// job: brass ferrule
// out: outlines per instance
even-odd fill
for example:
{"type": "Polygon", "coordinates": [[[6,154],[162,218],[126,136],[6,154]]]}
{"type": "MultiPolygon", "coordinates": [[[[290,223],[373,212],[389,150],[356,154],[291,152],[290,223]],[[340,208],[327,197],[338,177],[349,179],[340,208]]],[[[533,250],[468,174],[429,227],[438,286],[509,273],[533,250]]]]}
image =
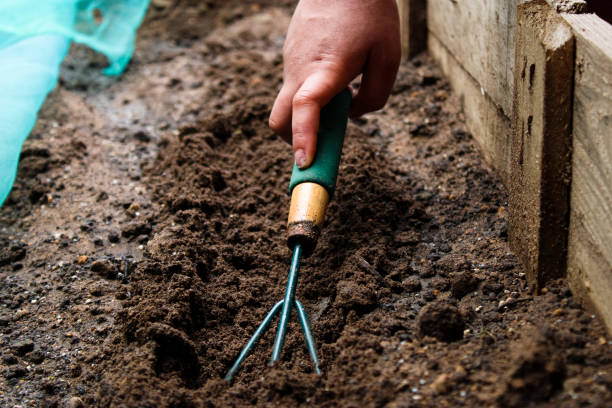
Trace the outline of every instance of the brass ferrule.
{"type": "Polygon", "coordinates": [[[309,182],[304,182],[295,186],[292,192],[288,221],[287,243],[291,249],[296,243],[300,243],[304,249],[304,255],[308,256],[314,249],[320,233],[329,199],[329,194],[326,189],[317,183],[309,182]]]}

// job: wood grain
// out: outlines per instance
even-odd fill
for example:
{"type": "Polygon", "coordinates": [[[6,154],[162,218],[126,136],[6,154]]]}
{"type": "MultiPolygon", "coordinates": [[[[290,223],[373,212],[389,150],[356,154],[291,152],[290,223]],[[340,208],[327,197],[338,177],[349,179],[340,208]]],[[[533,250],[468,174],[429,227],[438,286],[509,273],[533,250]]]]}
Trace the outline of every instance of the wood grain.
{"type": "Polygon", "coordinates": [[[516,8],[521,0],[472,0],[468,1],[446,0],[429,0],[427,6],[427,27],[459,62],[468,74],[473,77],[490,99],[501,108],[506,117],[510,118],[512,107],[514,56],[514,34],[516,23],[516,8]]]}
{"type": "Polygon", "coordinates": [[[288,224],[300,222],[307,222],[319,227],[323,224],[326,209],[329,202],[329,194],[324,187],[316,183],[308,182],[304,182],[295,186],[292,192],[288,220],[288,224]]]}
{"type": "Polygon", "coordinates": [[[568,274],[572,288],[581,298],[593,304],[606,323],[612,335],[612,322],[612,26],[593,14],[564,15],[564,19],[570,24],[576,38],[575,82],[574,101],[572,175],[570,225],[568,255],[568,274]]]}
{"type": "Polygon", "coordinates": [[[572,95],[574,64],[574,39],[570,28],[545,0],[534,0],[519,5],[516,34],[514,103],[512,124],[511,173],[509,188],[509,241],[512,249],[523,263],[531,288],[538,292],[548,281],[565,275],[566,269],[567,249],[572,109],[572,95]]]}
{"type": "Polygon", "coordinates": [[[501,110],[487,95],[475,79],[469,75],[458,61],[431,31],[428,37],[428,50],[440,66],[443,72],[449,80],[454,92],[460,97],[467,125],[481,149],[486,161],[496,169],[504,183],[508,185],[510,170],[510,140],[511,128],[510,120],[501,110]]]}
{"type": "Polygon", "coordinates": [[[402,55],[404,59],[408,59],[425,50],[427,46],[426,8],[427,0],[397,0],[401,26],[401,31],[402,55]]]}

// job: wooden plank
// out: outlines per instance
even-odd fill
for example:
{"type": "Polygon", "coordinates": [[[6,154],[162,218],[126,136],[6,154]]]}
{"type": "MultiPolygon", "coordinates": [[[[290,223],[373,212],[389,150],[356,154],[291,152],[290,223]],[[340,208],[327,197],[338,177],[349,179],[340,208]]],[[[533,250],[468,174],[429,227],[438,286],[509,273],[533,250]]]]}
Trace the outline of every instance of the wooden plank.
{"type": "Polygon", "coordinates": [[[523,263],[531,288],[538,293],[548,280],[564,276],[566,269],[571,139],[572,95],[574,64],[574,37],[569,27],[545,0],[534,0],[519,5],[516,31],[514,104],[512,121],[511,172],[509,187],[509,241],[512,249],[523,263]]]}
{"type": "Polygon", "coordinates": [[[404,59],[408,59],[425,50],[427,45],[426,8],[427,0],[397,0],[401,26],[401,31],[402,55],[404,59]]]}
{"type": "MultiPolygon", "coordinates": [[[[449,77],[455,91],[466,96],[464,103],[467,124],[489,161],[497,169],[507,187],[510,173],[510,122],[514,84],[514,65],[516,17],[517,5],[523,0],[474,0],[463,2],[455,0],[428,0],[427,5],[428,42],[434,37],[435,45],[427,45],[431,53],[437,56],[439,61],[449,61],[445,74],[449,77]]],[[[575,12],[584,11],[584,0],[546,0],[554,7],[575,12]]]]}
{"type": "Polygon", "coordinates": [[[593,305],[602,317],[612,335],[612,26],[595,15],[563,15],[572,28],[576,39],[576,46],[573,133],[572,175],[570,225],[568,255],[568,277],[572,288],[579,297],[593,305]]]}
{"type": "Polygon", "coordinates": [[[459,62],[431,31],[429,33],[427,42],[429,52],[438,63],[448,79],[454,91],[461,99],[467,125],[479,145],[486,160],[496,168],[504,183],[508,185],[510,170],[510,119],[504,115],[500,108],[490,99],[473,77],[469,75],[459,62]]]}
{"type": "Polygon", "coordinates": [[[514,34],[516,22],[516,8],[521,0],[472,0],[468,1],[446,0],[429,0],[427,6],[427,27],[459,62],[464,69],[481,87],[494,103],[500,107],[507,118],[511,117],[512,106],[514,55],[514,34]]]}

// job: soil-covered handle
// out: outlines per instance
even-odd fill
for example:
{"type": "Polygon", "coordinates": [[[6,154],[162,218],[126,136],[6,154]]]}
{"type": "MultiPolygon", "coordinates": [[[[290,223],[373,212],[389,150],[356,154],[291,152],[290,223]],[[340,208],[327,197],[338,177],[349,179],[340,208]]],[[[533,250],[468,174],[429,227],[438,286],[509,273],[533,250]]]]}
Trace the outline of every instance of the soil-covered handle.
{"type": "Polygon", "coordinates": [[[310,167],[301,170],[294,164],[290,185],[290,194],[296,185],[305,182],[313,182],[325,187],[331,199],[334,192],[342,150],[352,96],[351,91],[346,87],[342,92],[335,96],[321,111],[319,129],[317,139],[317,144],[315,156],[310,167]]]}

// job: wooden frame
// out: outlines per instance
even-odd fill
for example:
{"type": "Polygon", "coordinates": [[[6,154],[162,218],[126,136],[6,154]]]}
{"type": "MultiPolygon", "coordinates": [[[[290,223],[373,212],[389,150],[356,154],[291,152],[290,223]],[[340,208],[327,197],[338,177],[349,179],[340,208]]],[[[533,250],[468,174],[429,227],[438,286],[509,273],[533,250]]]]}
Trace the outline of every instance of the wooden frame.
{"type": "Polygon", "coordinates": [[[539,0],[519,4],[515,40],[515,56],[511,159],[511,175],[508,185],[509,193],[509,240],[511,247],[525,267],[528,280],[537,293],[549,280],[564,276],[566,271],[567,247],[571,141],[572,97],[574,62],[574,37],[568,25],[544,0],[539,0]]]}
{"type": "Polygon", "coordinates": [[[415,0],[398,0],[402,17],[404,50],[410,50],[408,33],[427,31],[427,50],[437,61],[462,101],[467,124],[485,157],[499,173],[509,190],[510,215],[509,230],[511,246],[525,265],[531,287],[537,292],[551,279],[566,275],[574,293],[601,314],[612,334],[612,26],[595,15],[588,14],[585,0],[533,0],[519,6],[522,0],[476,0],[465,2],[454,0],[426,0],[426,27],[407,13],[415,0]]]}
{"type": "Polygon", "coordinates": [[[571,288],[582,300],[592,304],[606,322],[608,329],[612,334],[612,26],[593,14],[563,16],[573,30],[576,40],[575,81],[573,104],[573,135],[572,178],[569,225],[568,276],[571,288]]]}
{"type": "Polygon", "coordinates": [[[423,51],[427,48],[426,10],[427,0],[397,0],[399,13],[401,22],[401,27],[402,55],[404,59],[410,58],[423,51]]]}

